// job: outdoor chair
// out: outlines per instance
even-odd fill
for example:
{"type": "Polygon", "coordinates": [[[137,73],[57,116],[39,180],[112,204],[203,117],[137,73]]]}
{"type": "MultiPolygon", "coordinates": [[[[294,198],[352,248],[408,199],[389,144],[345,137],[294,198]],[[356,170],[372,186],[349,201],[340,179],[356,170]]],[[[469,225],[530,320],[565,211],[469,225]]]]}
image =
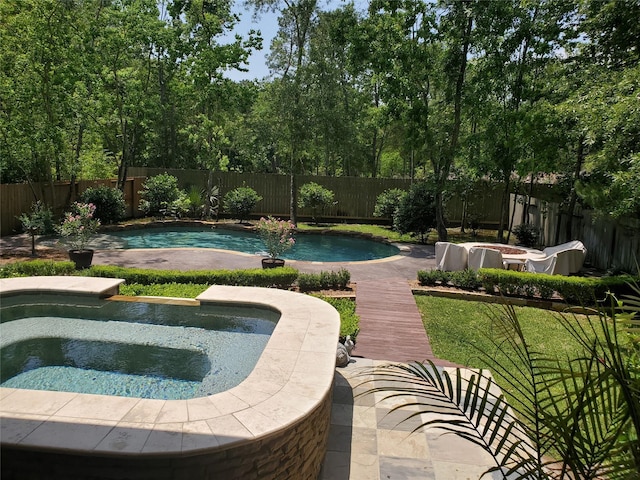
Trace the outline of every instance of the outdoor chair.
{"type": "Polygon", "coordinates": [[[550,256],[556,254],[558,255],[557,264],[555,269],[558,274],[566,275],[578,273],[583,266],[586,255],[586,249],[582,242],[576,240],[552,247],[548,247],[543,250],[544,255],[550,256]]]}
{"type": "Polygon", "coordinates": [[[469,250],[468,263],[469,269],[476,270],[483,268],[490,268],[503,269],[504,267],[503,258],[501,252],[493,249],[478,247],[473,247],[469,250]]]}
{"type": "Polygon", "coordinates": [[[436,262],[436,269],[444,271],[460,271],[468,268],[468,253],[466,247],[448,242],[436,242],[435,246],[436,262]]]}
{"type": "Polygon", "coordinates": [[[557,260],[557,254],[554,254],[547,257],[540,259],[526,259],[524,270],[531,273],[542,273],[551,275],[556,273],[555,271],[557,260]]]}

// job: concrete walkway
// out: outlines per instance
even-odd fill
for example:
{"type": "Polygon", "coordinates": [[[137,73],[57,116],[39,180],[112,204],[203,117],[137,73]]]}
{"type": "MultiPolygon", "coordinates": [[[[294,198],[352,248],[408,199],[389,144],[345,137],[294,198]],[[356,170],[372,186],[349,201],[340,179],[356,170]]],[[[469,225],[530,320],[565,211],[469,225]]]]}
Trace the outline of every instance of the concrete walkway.
{"type": "Polygon", "coordinates": [[[429,420],[441,407],[426,404],[424,398],[410,397],[387,398],[390,392],[371,393],[370,390],[383,384],[372,372],[375,367],[385,363],[359,358],[344,369],[336,369],[333,398],[332,415],[327,454],[319,480],[455,480],[502,479],[502,474],[481,475],[495,464],[492,456],[476,445],[440,430],[435,429],[412,431],[423,422],[429,420]],[[399,404],[405,405],[417,401],[423,403],[421,407],[412,406],[392,411],[399,404]]]}

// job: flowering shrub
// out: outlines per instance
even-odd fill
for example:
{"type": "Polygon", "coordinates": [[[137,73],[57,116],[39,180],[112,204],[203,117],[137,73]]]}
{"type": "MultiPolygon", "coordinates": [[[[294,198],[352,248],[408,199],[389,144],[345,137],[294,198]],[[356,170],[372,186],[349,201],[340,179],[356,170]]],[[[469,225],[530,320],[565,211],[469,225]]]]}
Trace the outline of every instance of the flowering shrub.
{"type": "Polygon", "coordinates": [[[262,217],[257,224],[257,230],[265,246],[270,258],[274,259],[292,247],[295,243],[293,236],[293,232],[295,228],[294,224],[290,221],[286,221],[274,218],[270,216],[267,218],[262,217]]]}
{"type": "Polygon", "coordinates": [[[71,250],[84,250],[91,237],[95,234],[100,225],[100,221],[94,217],[96,207],[91,203],[79,203],[77,202],[72,205],[72,212],[66,212],[62,223],[58,228],[58,232],[61,236],[66,238],[71,250]]]}

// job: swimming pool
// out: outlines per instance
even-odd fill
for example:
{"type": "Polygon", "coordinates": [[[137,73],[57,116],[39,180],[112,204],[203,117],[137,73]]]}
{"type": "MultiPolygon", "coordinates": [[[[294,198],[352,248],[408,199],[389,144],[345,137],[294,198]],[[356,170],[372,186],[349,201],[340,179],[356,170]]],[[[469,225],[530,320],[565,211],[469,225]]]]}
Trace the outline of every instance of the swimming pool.
{"type": "MultiPolygon", "coordinates": [[[[1,387],[0,392],[1,461],[2,478],[23,478],[108,479],[245,478],[250,474],[252,478],[317,478],[325,455],[331,415],[331,393],[335,368],[336,342],[339,332],[339,316],[333,307],[317,298],[283,290],[251,287],[212,286],[196,299],[202,304],[218,306],[264,308],[279,312],[280,316],[268,342],[249,376],[238,385],[223,392],[184,400],[164,400],[1,387]]],[[[122,280],[80,277],[25,277],[0,280],[0,292],[3,301],[10,296],[26,292],[36,294],[65,292],[96,297],[115,295],[122,280]]],[[[172,304],[177,299],[158,299],[172,304]]]]}
{"type": "MultiPolygon", "coordinates": [[[[159,227],[112,232],[103,240],[99,248],[120,248],[127,249],[150,248],[215,248],[265,256],[264,245],[256,233],[233,229],[198,227],[159,227]]],[[[325,262],[339,262],[373,260],[389,257],[399,253],[399,249],[393,245],[364,238],[333,234],[316,234],[298,233],[295,237],[296,243],[293,248],[282,255],[283,259],[325,262]]]]}
{"type": "Polygon", "coordinates": [[[7,387],[173,400],[201,397],[230,389],[246,378],[253,369],[275,326],[279,314],[271,310],[243,307],[202,306],[197,302],[184,302],[180,305],[134,301],[117,301],[58,295],[17,295],[3,299],[0,314],[2,336],[0,340],[0,386],[7,387]]]}

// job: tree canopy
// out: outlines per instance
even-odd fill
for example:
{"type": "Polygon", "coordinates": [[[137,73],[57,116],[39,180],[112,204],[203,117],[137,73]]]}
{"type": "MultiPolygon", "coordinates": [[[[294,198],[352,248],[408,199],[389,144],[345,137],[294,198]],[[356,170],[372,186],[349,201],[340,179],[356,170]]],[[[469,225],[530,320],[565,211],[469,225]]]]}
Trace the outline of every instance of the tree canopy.
{"type": "Polygon", "coordinates": [[[580,202],[602,215],[640,217],[640,3],[636,0],[501,1],[463,0],[370,0],[364,12],[348,1],[329,11],[323,2],[307,0],[246,0],[241,3],[258,15],[266,10],[278,12],[278,32],[270,46],[269,63],[272,75],[265,80],[233,82],[224,73],[231,69],[246,69],[251,51],[262,48],[261,32],[251,31],[244,37],[227,35],[239,20],[231,0],[4,0],[0,6],[0,180],[5,183],[116,177],[122,182],[130,165],[292,174],[292,217],[296,209],[294,175],[399,176],[432,183],[436,225],[441,239],[446,235],[443,199],[452,192],[452,179],[491,178],[504,184],[502,229],[508,229],[509,193],[515,184],[553,178],[566,193],[562,207],[569,216],[580,202]]]}

